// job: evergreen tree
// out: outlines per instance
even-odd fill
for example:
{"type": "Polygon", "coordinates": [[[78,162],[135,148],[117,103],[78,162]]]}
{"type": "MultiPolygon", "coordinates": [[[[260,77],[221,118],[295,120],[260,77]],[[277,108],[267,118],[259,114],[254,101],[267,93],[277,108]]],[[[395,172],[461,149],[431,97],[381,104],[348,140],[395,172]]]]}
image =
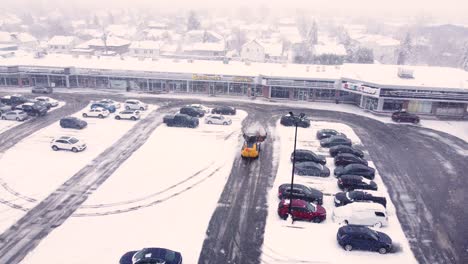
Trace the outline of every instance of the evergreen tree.
{"type": "Polygon", "coordinates": [[[196,30],[200,28],[200,23],[194,11],[190,11],[189,14],[187,24],[187,30],[196,30]]]}
{"type": "Polygon", "coordinates": [[[468,42],[466,42],[464,47],[461,60],[460,67],[466,71],[468,71],[468,42]]]}
{"type": "Polygon", "coordinates": [[[407,33],[405,38],[401,44],[399,49],[398,51],[397,64],[400,65],[407,63],[411,56],[412,49],[411,38],[410,33],[407,33]]]}

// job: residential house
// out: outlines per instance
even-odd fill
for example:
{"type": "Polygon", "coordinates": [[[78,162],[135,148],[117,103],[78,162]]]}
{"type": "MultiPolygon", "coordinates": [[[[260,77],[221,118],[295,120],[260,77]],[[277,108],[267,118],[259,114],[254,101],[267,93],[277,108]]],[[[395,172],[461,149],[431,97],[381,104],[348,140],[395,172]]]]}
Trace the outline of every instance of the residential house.
{"type": "Polygon", "coordinates": [[[129,51],[128,55],[135,57],[142,58],[154,58],[159,57],[161,43],[156,41],[133,41],[129,47],[129,51]]]}
{"type": "Polygon", "coordinates": [[[219,42],[215,43],[211,43],[205,42],[206,43],[199,42],[191,44],[184,45],[182,49],[182,54],[184,57],[196,59],[208,59],[210,60],[223,59],[226,53],[225,47],[224,43],[219,42]]]}
{"type": "Polygon", "coordinates": [[[265,60],[265,49],[260,43],[255,40],[252,40],[252,41],[245,43],[242,47],[240,55],[241,59],[245,61],[260,62],[264,62],[265,60]]]}
{"type": "Polygon", "coordinates": [[[105,41],[101,38],[92,39],[80,45],[76,48],[87,48],[95,50],[95,54],[101,55],[112,54],[124,54],[128,52],[131,42],[125,39],[113,36],[108,36],[105,41]]]}
{"type": "Polygon", "coordinates": [[[77,38],[73,36],[62,36],[58,35],[53,37],[48,41],[48,50],[49,52],[58,53],[69,53],[74,47],[77,43],[77,38]]]}

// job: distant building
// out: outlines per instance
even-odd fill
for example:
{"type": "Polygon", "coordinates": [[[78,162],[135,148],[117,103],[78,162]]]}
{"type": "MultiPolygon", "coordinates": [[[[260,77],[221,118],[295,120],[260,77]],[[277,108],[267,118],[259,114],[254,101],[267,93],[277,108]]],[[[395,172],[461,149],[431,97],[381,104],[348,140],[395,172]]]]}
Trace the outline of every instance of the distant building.
{"type": "Polygon", "coordinates": [[[240,55],[241,59],[245,61],[258,62],[264,62],[265,60],[265,49],[260,43],[255,40],[252,40],[252,41],[245,43],[242,47],[240,55]]]}
{"type": "Polygon", "coordinates": [[[77,41],[76,37],[72,36],[53,36],[48,42],[48,47],[47,47],[49,52],[58,53],[69,53],[74,47],[77,43],[77,41]]]}
{"type": "Polygon", "coordinates": [[[189,58],[206,59],[221,59],[225,56],[226,52],[224,43],[192,43],[194,44],[185,45],[183,48],[182,54],[187,57],[189,58]]]}
{"type": "Polygon", "coordinates": [[[129,47],[129,55],[134,57],[145,58],[155,58],[159,56],[160,52],[160,42],[152,41],[136,41],[131,43],[129,47]]]}
{"type": "Polygon", "coordinates": [[[205,30],[193,30],[189,31],[185,34],[185,38],[186,42],[190,43],[203,42],[215,43],[216,42],[223,42],[224,40],[223,36],[213,31],[205,30]]]}
{"type": "Polygon", "coordinates": [[[124,54],[128,52],[131,42],[125,39],[120,38],[112,36],[108,36],[105,42],[102,38],[92,39],[80,45],[77,48],[93,49],[96,52],[94,53],[102,55],[107,52],[109,54],[124,54]]]}

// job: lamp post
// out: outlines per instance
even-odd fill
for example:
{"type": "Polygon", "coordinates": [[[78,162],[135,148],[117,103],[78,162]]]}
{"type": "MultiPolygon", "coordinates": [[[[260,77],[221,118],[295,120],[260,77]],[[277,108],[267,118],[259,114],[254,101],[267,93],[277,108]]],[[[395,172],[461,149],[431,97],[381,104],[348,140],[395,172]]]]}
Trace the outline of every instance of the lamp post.
{"type": "Polygon", "coordinates": [[[298,123],[303,120],[303,119],[305,115],[304,113],[300,113],[299,116],[294,116],[293,112],[289,112],[294,121],[295,129],[294,145],[293,156],[293,160],[291,177],[290,196],[290,201],[289,205],[288,212],[292,219],[293,219],[292,212],[291,214],[292,208],[293,193],[294,175],[296,159],[296,151],[297,137],[297,133],[298,123]]]}

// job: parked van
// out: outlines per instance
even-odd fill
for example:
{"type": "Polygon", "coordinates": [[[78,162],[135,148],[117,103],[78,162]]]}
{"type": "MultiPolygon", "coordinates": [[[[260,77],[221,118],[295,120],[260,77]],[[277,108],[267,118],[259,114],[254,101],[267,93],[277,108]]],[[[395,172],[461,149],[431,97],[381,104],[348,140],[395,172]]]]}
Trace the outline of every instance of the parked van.
{"type": "Polygon", "coordinates": [[[376,203],[352,203],[344,206],[338,207],[334,209],[333,216],[334,221],[338,223],[369,226],[380,227],[388,225],[388,218],[386,210],[384,206],[380,204],[376,203]]]}

